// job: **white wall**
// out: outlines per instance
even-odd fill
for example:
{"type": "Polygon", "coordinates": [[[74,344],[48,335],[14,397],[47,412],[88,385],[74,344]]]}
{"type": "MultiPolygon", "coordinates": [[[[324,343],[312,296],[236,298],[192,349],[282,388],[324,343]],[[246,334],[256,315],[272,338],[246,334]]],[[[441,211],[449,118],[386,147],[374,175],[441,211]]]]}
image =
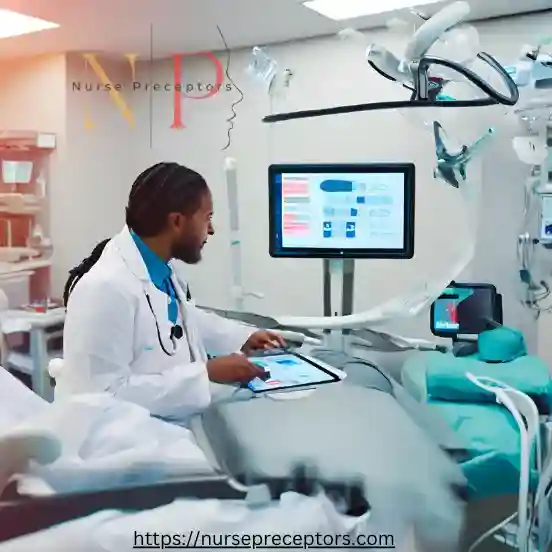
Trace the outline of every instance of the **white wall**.
{"type": "MultiPolygon", "coordinates": [[[[63,225],[66,232],[63,242],[59,244],[58,267],[62,274],[64,283],[69,270],[89,254],[96,243],[120,231],[124,224],[124,208],[133,179],[148,163],[141,158],[137,146],[139,135],[119,113],[106,91],[85,91],[85,85],[100,83],[82,55],[68,55],[67,61],[66,91],[67,95],[67,134],[68,150],[67,173],[68,185],[64,199],[66,207],[63,225]],[[81,85],[81,91],[77,91],[76,85],[81,85]]],[[[132,80],[124,62],[100,59],[100,65],[115,84],[132,80]]]]}
{"type": "MultiPolygon", "coordinates": [[[[378,112],[263,126],[260,119],[270,111],[268,95],[244,73],[250,51],[232,54],[230,74],[244,93],[246,99],[237,106],[231,147],[224,152],[231,106],[240,97],[236,90],[224,91],[205,101],[183,100],[184,130],[170,129],[173,113],[172,93],[157,91],[150,95],[142,89],[126,95],[134,110],[136,126],[133,131],[104,92],[67,92],[71,187],[65,199],[74,206],[70,225],[79,231],[69,232],[59,244],[65,268],[81,260],[95,242],[123,225],[125,200],[134,177],[148,165],[161,159],[182,162],[205,175],[215,195],[217,235],[206,247],[204,263],[190,269],[190,280],[197,299],[204,304],[230,306],[229,284],[230,270],[223,163],[226,154],[238,159],[245,267],[244,278],[248,288],[267,292],[266,300],[250,300],[248,307],[264,313],[321,314],[321,273],[319,261],[291,261],[270,259],[267,252],[267,166],[272,162],[325,161],[415,161],[418,173],[416,258],[411,261],[366,261],[358,263],[355,309],[365,309],[436,275],[453,263],[469,233],[456,191],[433,181],[433,139],[399,112],[378,112]],[[95,115],[96,129],[85,131],[83,121],[84,97],[95,115]]],[[[476,163],[471,168],[476,182],[482,174],[484,191],[475,261],[467,274],[472,279],[494,281],[505,296],[506,322],[522,327],[533,343],[537,325],[517,303],[515,241],[522,210],[521,194],[526,169],[514,159],[509,140],[514,130],[503,123],[498,110],[479,110],[455,112],[455,130],[462,138],[481,130],[488,121],[501,125],[494,145],[487,151],[481,174],[476,163]]],[[[272,108],[290,110],[404,97],[400,88],[376,75],[363,64],[363,48],[329,38],[273,47],[270,54],[297,73],[288,97],[272,108]]],[[[506,63],[515,59],[522,44],[545,32],[552,22],[552,14],[489,22],[478,26],[484,49],[506,63]]],[[[206,59],[185,59],[184,83],[214,83],[214,70],[206,59]]],[[[172,64],[139,65],[137,79],[142,82],[173,83],[172,64]]],[[[400,53],[405,44],[402,37],[379,31],[368,34],[369,39],[400,53]]],[[[68,63],[68,82],[83,79],[83,61],[72,58],[68,63]]],[[[130,68],[122,61],[113,80],[129,83],[130,68]]],[[[408,326],[421,336],[427,333],[427,316],[408,326]]],[[[217,54],[224,63],[225,54],[217,54]]]]}

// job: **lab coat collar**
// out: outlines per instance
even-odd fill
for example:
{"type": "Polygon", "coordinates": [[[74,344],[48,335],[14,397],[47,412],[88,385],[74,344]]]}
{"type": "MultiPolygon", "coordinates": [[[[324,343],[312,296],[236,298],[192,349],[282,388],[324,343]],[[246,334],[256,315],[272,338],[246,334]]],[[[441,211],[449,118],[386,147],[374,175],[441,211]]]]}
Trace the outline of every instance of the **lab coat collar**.
{"type": "MultiPolygon", "coordinates": [[[[147,267],[132,235],[129,228],[125,225],[122,231],[111,240],[113,246],[117,249],[123,260],[133,274],[142,282],[152,284],[147,267]]],[[[176,276],[172,262],[168,262],[171,269],[171,279],[175,288],[178,297],[183,302],[186,297],[186,293],[176,276]]]]}
{"type": "Polygon", "coordinates": [[[125,225],[122,231],[112,239],[113,246],[117,249],[123,260],[129,269],[137,278],[143,282],[151,282],[147,267],[139,250],[132,236],[129,228],[125,225]]]}
{"type": "Polygon", "coordinates": [[[171,275],[171,268],[169,264],[165,262],[159,257],[144,243],[140,237],[131,230],[129,231],[140,253],[148,271],[150,277],[154,285],[158,288],[164,290],[171,275]]]}

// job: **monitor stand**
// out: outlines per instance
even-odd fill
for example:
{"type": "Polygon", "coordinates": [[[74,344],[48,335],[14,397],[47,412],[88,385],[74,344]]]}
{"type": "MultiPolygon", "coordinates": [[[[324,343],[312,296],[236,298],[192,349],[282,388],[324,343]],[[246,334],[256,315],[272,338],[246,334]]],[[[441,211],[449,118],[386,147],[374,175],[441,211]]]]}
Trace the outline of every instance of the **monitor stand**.
{"type": "MultiPolygon", "coordinates": [[[[346,316],[353,313],[354,301],[354,276],[355,264],[354,259],[323,259],[323,310],[324,316],[330,317],[335,316],[346,316]]],[[[331,349],[347,352],[347,336],[351,330],[324,330],[326,337],[326,342],[331,349]]]]}
{"type": "Polygon", "coordinates": [[[478,343],[477,339],[469,338],[462,338],[458,336],[452,339],[453,343],[452,353],[456,357],[463,357],[470,356],[477,353],[478,349],[478,343]]]}

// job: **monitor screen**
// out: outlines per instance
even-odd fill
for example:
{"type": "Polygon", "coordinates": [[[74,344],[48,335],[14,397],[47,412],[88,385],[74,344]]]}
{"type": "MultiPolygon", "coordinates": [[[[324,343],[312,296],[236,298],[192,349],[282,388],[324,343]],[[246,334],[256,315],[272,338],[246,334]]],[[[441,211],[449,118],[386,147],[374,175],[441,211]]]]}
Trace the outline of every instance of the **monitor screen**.
{"type": "Polygon", "coordinates": [[[270,256],[275,257],[344,258],[412,258],[414,254],[415,167],[411,164],[365,164],[361,165],[273,165],[269,167],[269,202],[270,256]]]}
{"type": "Polygon", "coordinates": [[[254,391],[265,391],[328,383],[338,381],[338,378],[334,375],[322,370],[313,363],[309,362],[294,354],[281,354],[279,355],[269,356],[258,358],[250,358],[251,362],[255,363],[270,372],[270,378],[266,380],[262,380],[257,378],[249,383],[248,387],[254,391]]]}

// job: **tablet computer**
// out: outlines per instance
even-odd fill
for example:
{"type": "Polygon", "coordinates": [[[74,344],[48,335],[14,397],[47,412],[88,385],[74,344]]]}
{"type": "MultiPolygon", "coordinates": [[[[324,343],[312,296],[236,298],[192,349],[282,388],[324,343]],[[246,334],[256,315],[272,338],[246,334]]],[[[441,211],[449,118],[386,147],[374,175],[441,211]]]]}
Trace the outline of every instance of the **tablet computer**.
{"type": "Polygon", "coordinates": [[[255,393],[274,392],[308,387],[341,381],[340,377],[314,360],[296,353],[286,352],[279,352],[275,354],[264,354],[258,357],[250,357],[249,360],[271,373],[270,377],[264,381],[257,377],[246,386],[255,393]]]}

